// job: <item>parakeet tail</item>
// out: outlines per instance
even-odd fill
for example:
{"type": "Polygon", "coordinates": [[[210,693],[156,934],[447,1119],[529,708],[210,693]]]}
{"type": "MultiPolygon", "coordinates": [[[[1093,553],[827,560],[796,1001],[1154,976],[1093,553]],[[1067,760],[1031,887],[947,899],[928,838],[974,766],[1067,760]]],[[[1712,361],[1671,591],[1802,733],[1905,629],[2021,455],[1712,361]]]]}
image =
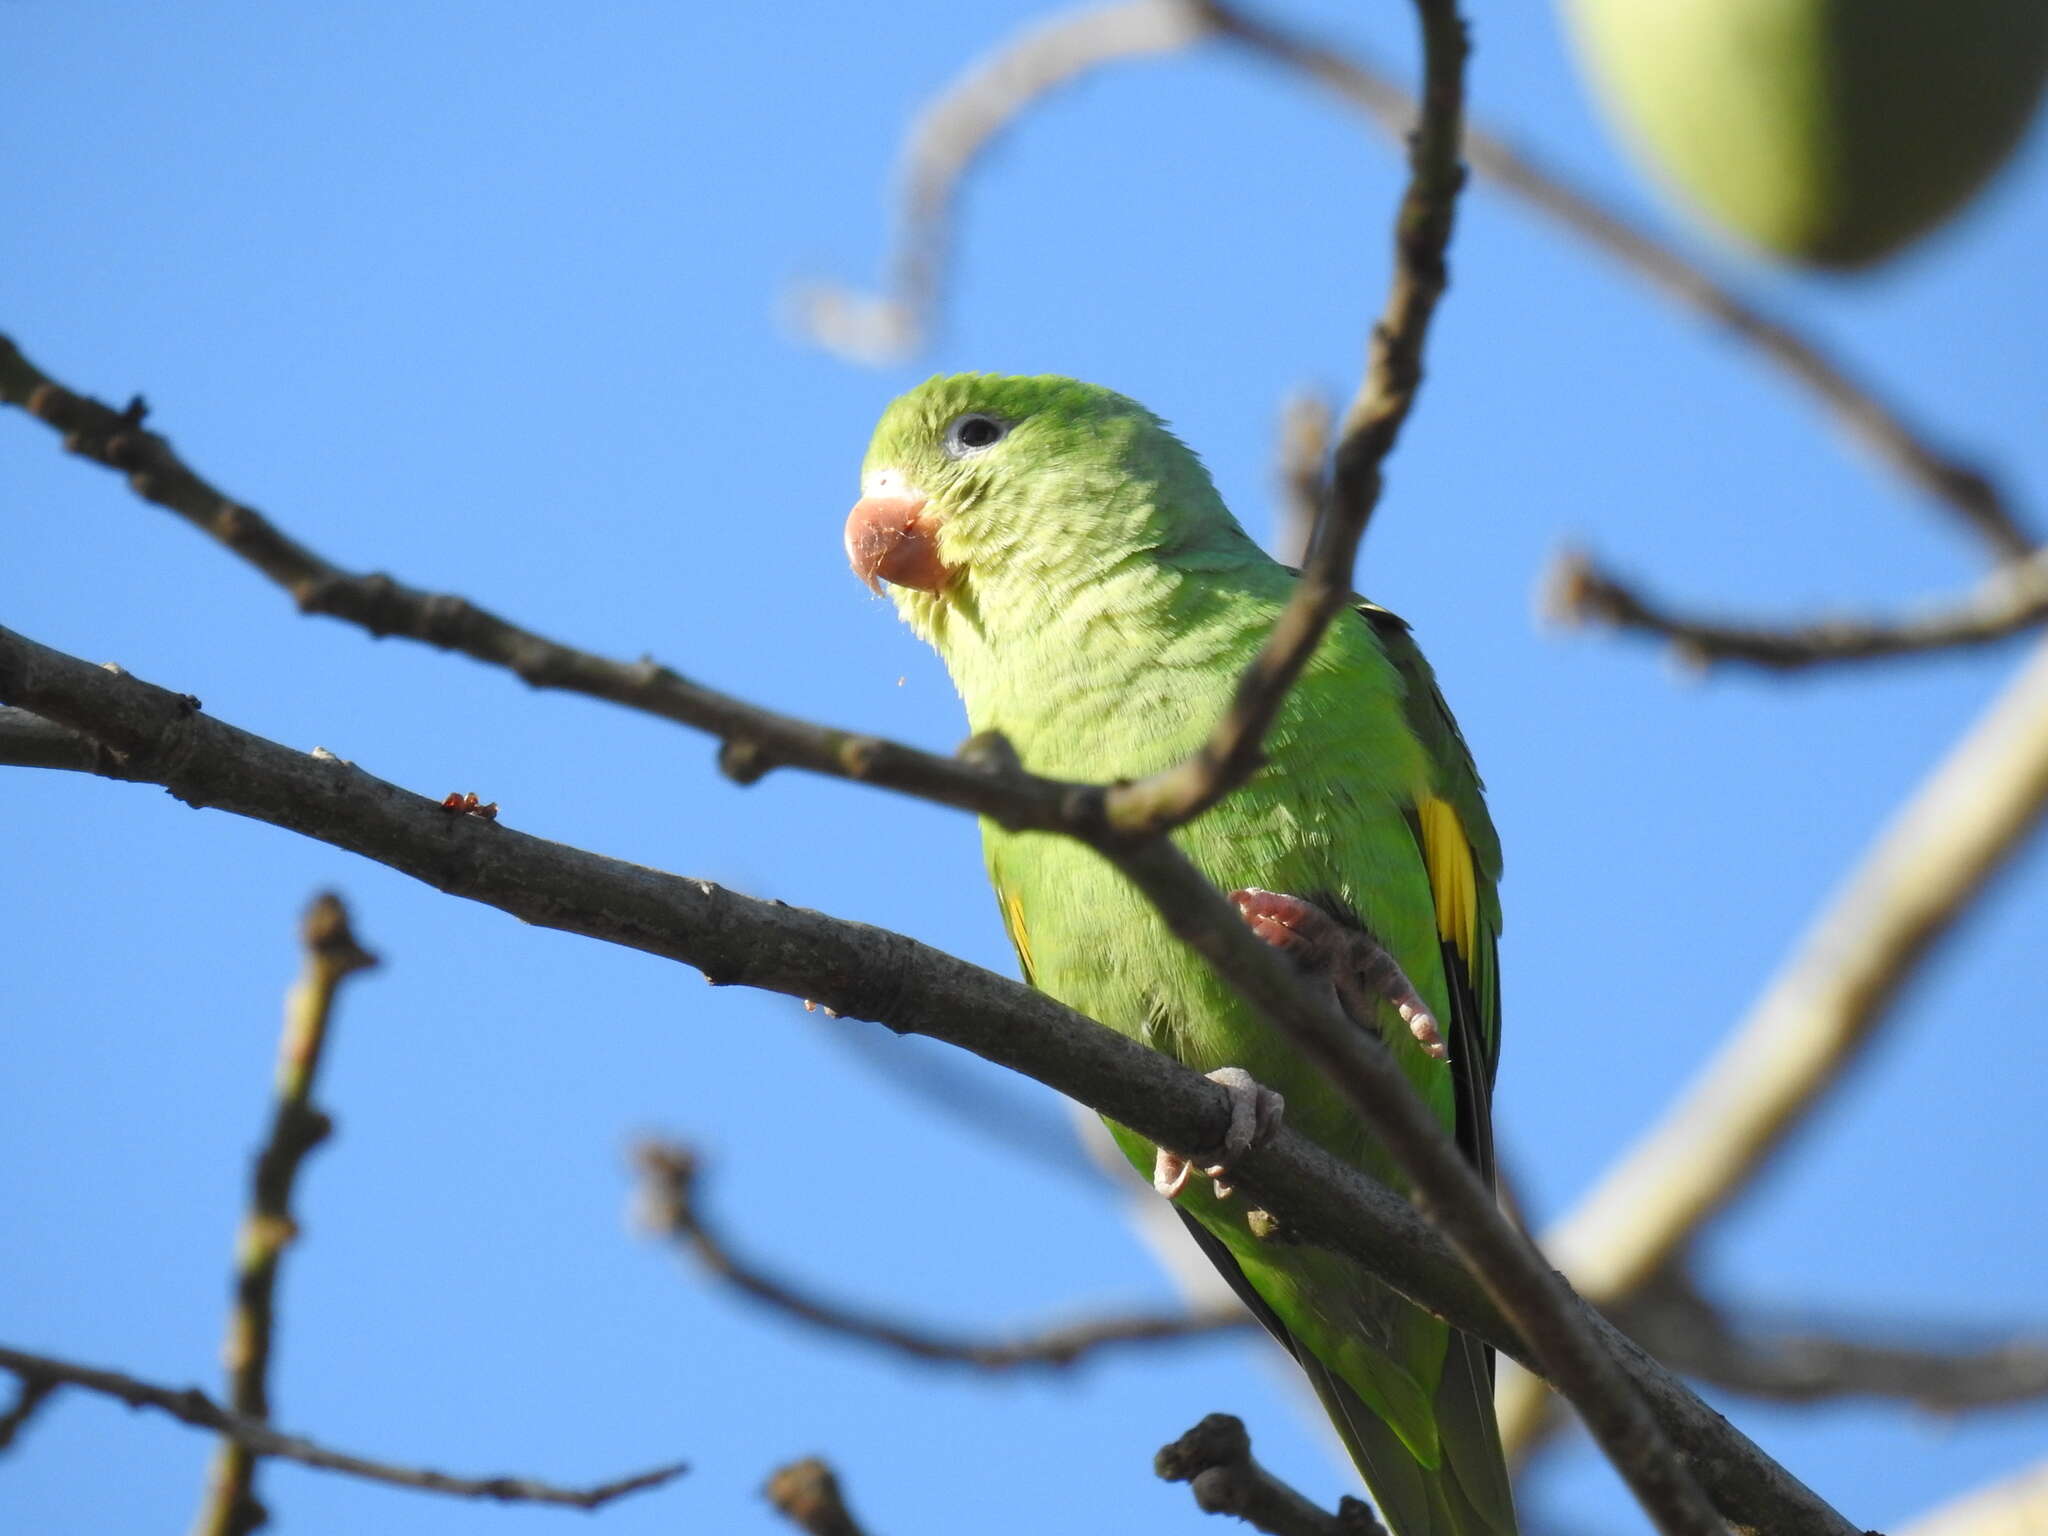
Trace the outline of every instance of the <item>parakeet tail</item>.
{"type": "Polygon", "coordinates": [[[1226,1247],[1184,1211],[1182,1222],[1258,1319],[1298,1361],[1363,1479],[1391,1536],[1518,1536],[1512,1494],[1493,1409],[1493,1352],[1479,1340],[1451,1330],[1434,1405],[1442,1456],[1436,1468],[1423,1465],[1388,1424],[1359,1398],[1356,1392],[1295,1339],[1275,1312],[1255,1293],[1226,1247]]]}

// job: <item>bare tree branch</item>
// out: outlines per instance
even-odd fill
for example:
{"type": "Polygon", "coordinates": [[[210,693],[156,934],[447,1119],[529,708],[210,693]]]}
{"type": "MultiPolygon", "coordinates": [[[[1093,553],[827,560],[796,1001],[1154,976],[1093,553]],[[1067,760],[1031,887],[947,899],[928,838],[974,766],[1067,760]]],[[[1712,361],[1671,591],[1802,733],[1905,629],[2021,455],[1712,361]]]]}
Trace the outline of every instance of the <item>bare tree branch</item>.
{"type": "Polygon", "coordinates": [[[1385,1529],[1366,1502],[1347,1495],[1335,1514],[1329,1513],[1272,1474],[1252,1456],[1250,1438],[1242,1422],[1232,1415],[1211,1413],[1178,1440],[1162,1448],[1155,1457],[1155,1471],[1164,1481],[1187,1482],[1197,1504],[1205,1513],[1233,1515],[1270,1536],[1386,1536],[1385,1529]]]}
{"type": "Polygon", "coordinates": [[[1423,351],[1432,317],[1448,282],[1446,255],[1465,174],[1459,159],[1467,43],[1464,22],[1452,0],[1415,0],[1423,41],[1423,92],[1409,142],[1409,181],[1395,219],[1395,267],[1381,314],[1372,331],[1364,376],[1343,417],[1328,482],[1296,588],[1259,653],[1241,678],[1230,705],[1199,753],[1177,766],[1108,793],[1110,824],[1127,835],[1157,834],[1194,818],[1246,781],[1263,761],[1262,743],[1294,683],[1319,646],[1331,621],[1354,601],[1354,570],[1359,547],[1383,488],[1383,467],[1413,408],[1423,378],[1423,351]]]}
{"type": "Polygon", "coordinates": [[[784,1466],[772,1474],[762,1491],[765,1497],[785,1518],[811,1536],[866,1536],[865,1530],[853,1516],[844,1499],[836,1474],[822,1459],[808,1458],[784,1466]]]}
{"type": "Polygon", "coordinates": [[[634,1160],[642,1175],[641,1210],[648,1227],[693,1254],[698,1263],[736,1289],[775,1310],[825,1332],[866,1342],[916,1359],[1002,1371],[1024,1366],[1066,1368],[1108,1347],[1179,1340],[1247,1328],[1252,1319],[1237,1303],[1205,1312],[1101,1317],[1004,1343],[949,1337],[817,1298],[739,1258],[703,1217],[699,1192],[700,1164],[688,1147],[647,1140],[634,1149],[634,1160]]]}
{"type": "Polygon", "coordinates": [[[1898,1536],[2035,1536],[2048,1527],[2048,1461],[2042,1461],[2013,1476],[1944,1505],[1905,1528],[1898,1536]]]}
{"type": "Polygon", "coordinates": [[[54,1395],[60,1384],[52,1378],[21,1375],[18,1379],[15,1402],[0,1418],[0,1453],[9,1449],[20,1433],[54,1395]]]}
{"type": "MultiPolygon", "coordinates": [[[[1544,1239],[1544,1249],[1585,1295],[1604,1305],[1626,1296],[1670,1265],[1699,1229],[1747,1187],[1765,1161],[1856,1060],[1933,947],[2036,828],[2048,803],[2048,646],[2042,646],[1905,804],[1803,937],[1742,1023],[1659,1122],[1544,1239]]],[[[1502,1383],[1503,1438],[1513,1444],[1529,1433],[1540,1410],[1541,1390],[1523,1379],[1502,1383]]]]}
{"type": "MultiPolygon", "coordinates": [[[[333,893],[324,893],[311,904],[302,921],[303,970],[287,999],[276,1077],[277,1096],[269,1135],[254,1164],[250,1202],[236,1244],[235,1299],[224,1354],[230,1373],[230,1408],[239,1416],[258,1423],[270,1419],[268,1371],[275,1325],[275,1288],[284,1249],[298,1236],[291,1203],[298,1172],[308,1154],[331,1135],[332,1120],[311,1101],[336,997],[348,977],[379,962],[355,941],[345,907],[333,893]]],[[[230,1433],[213,1462],[205,1500],[194,1528],[198,1536],[245,1536],[268,1522],[268,1514],[253,1491],[259,1453],[230,1433]]]]}
{"type": "Polygon", "coordinates": [[[2048,1340],[2017,1338],[1982,1349],[1940,1348],[1745,1323],[1706,1298],[1685,1278],[1662,1277],[1615,1309],[1615,1322],[1667,1366],[1683,1374],[1749,1396],[1790,1403],[1853,1397],[1885,1398],[1940,1414],[2007,1405],[2048,1397],[2048,1340]]]}
{"type": "MultiPolygon", "coordinates": [[[[500,823],[449,815],[436,800],[403,791],[329,754],[305,754],[250,735],[200,712],[192,699],[75,659],[0,628],[0,698],[100,739],[103,776],[160,784],[187,803],[229,810],[359,853],[450,893],[496,907],[537,925],[583,934],[699,967],[709,978],[817,1000],[849,1017],[879,1019],[898,1032],[928,1034],[1037,1079],[1165,1146],[1219,1145],[1229,1121],[1228,1094],[1191,1070],[1020,985],[900,936],[542,841],[500,823]]],[[[1347,1255],[1407,1296],[1513,1357],[1532,1359],[1529,1348],[1414,1207],[1284,1127],[1233,1165],[1237,1184],[1291,1236],[1347,1255]]],[[[1600,1317],[1582,1307],[1583,1322],[1618,1360],[1725,1514],[1740,1527],[1816,1536],[1853,1536],[1855,1529],[1600,1317]]],[[[1284,988],[1290,1010],[1307,1002],[1267,948],[1252,940],[1261,985],[1284,988]]],[[[1212,890],[1205,895],[1225,919],[1235,916],[1212,890]]],[[[1234,919],[1226,931],[1251,939],[1234,919]]]]}
{"type": "Polygon", "coordinates": [[[521,1476],[460,1477],[432,1470],[379,1461],[326,1448],[306,1438],[282,1433],[263,1423],[226,1409],[196,1388],[173,1390],[126,1375],[0,1346],[0,1367],[28,1382],[46,1382],[76,1387],[115,1398],[133,1408],[152,1408],[196,1427],[235,1438],[256,1453],[392,1486],[462,1497],[594,1509],[627,1495],[660,1486],[688,1470],[684,1463],[674,1463],[587,1488],[564,1487],[521,1476]]]}
{"type": "Polygon", "coordinates": [[[1775,627],[1722,621],[1676,612],[1595,563],[1589,555],[1575,551],[1560,555],[1545,579],[1545,608],[1552,617],[1564,623],[1595,623],[1668,641],[1680,662],[1701,670],[1717,662],[1737,661],[1786,672],[1826,663],[1870,660],[1989,644],[2048,621],[2048,552],[2039,551],[1996,568],[1966,595],[1902,619],[1843,616],[1775,627]]]}
{"type": "MultiPolygon", "coordinates": [[[[774,713],[690,681],[648,659],[629,664],[563,645],[499,617],[461,597],[413,588],[384,575],[349,573],[291,537],[256,510],[229,498],[182,462],[165,438],[142,427],[138,416],[69,390],[40,373],[10,341],[0,336],[0,401],[19,405],[64,434],[68,450],[126,474],[132,489],[210,535],[292,595],[302,612],[334,615],[380,637],[397,634],[509,670],[531,685],[600,698],[709,733],[723,742],[720,765],[736,781],[747,784],[781,765],[889,787],[1014,825],[1057,831],[1102,826],[1102,791],[1096,786],[1067,784],[1011,772],[998,784],[988,771],[865,734],[825,727],[774,713]]],[[[67,751],[24,722],[15,724],[19,742],[38,741],[52,754],[67,751]]],[[[85,766],[55,760],[39,766],[85,766]]]]}

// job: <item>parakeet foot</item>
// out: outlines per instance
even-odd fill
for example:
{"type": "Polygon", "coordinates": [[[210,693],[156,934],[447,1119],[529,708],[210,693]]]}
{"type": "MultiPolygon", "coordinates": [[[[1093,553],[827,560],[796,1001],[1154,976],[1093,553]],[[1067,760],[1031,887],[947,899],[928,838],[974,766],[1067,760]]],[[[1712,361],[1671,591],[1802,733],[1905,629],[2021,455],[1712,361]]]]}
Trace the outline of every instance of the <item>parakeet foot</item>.
{"type": "Polygon", "coordinates": [[[1213,1180],[1218,1198],[1227,1198],[1232,1190],[1224,1181],[1232,1164],[1278,1128],[1284,1109],[1283,1096],[1261,1085],[1240,1067],[1223,1067],[1206,1075],[1225,1090],[1229,1097],[1231,1119],[1221,1148],[1191,1158],[1161,1147],[1156,1150],[1154,1188],[1169,1200],[1178,1197],[1196,1171],[1213,1180]]]}
{"type": "Polygon", "coordinates": [[[1390,1003],[1427,1054],[1442,1061],[1449,1051],[1436,1021],[1392,955],[1369,933],[1343,924],[1305,898],[1253,888],[1232,891],[1231,898],[1256,937],[1295,958],[1307,972],[1330,982],[1341,1005],[1356,1019],[1369,1021],[1379,1000],[1390,1003]]]}

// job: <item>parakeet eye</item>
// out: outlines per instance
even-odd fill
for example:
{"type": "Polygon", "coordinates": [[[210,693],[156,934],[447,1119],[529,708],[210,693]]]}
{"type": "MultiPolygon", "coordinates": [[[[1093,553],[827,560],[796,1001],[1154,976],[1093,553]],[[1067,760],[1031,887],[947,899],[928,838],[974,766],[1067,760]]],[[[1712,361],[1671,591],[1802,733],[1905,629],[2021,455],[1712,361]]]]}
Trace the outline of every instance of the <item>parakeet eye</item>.
{"type": "Polygon", "coordinates": [[[1011,425],[987,414],[969,413],[958,417],[948,424],[944,437],[944,449],[949,457],[957,459],[972,456],[991,447],[1007,435],[1011,425]]]}

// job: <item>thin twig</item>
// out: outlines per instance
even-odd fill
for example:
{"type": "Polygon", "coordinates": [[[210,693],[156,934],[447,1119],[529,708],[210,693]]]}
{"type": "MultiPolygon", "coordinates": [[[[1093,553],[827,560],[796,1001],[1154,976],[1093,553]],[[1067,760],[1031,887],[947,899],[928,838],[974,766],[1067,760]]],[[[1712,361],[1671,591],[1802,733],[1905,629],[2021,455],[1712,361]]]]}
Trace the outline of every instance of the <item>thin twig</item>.
{"type": "Polygon", "coordinates": [[[1900,619],[1842,616],[1782,626],[1724,622],[1674,611],[1598,565],[1583,552],[1561,554],[1545,578],[1545,608],[1560,622],[1601,624],[1667,641],[1683,665],[1703,669],[1717,662],[1737,661],[1786,672],[1822,664],[1870,660],[1994,643],[2048,621],[2048,551],[2039,551],[1994,569],[1967,594],[1900,619]]]}
{"type": "Polygon", "coordinates": [[[1102,789],[1004,771],[1000,774],[863,733],[835,729],[775,713],[693,682],[648,659],[631,664],[570,647],[507,621],[457,595],[423,591],[383,575],[348,573],[287,534],[259,512],[226,496],[179,459],[166,439],[100,401],[72,392],[40,372],[5,338],[0,336],[0,401],[19,405],[59,430],[71,452],[127,474],[132,489],[208,534],[293,596],[301,611],[335,616],[379,636],[400,635],[509,670],[531,685],[600,698],[709,733],[721,741],[720,766],[739,783],[752,782],[780,765],[897,789],[1015,826],[1057,831],[1102,825],[1102,789]]]}
{"type": "Polygon", "coordinates": [[[1275,465],[1280,489],[1280,524],[1275,540],[1275,555],[1283,564],[1298,565],[1306,558],[1326,493],[1330,438],[1335,423],[1332,405],[1320,395],[1302,391],[1283,402],[1275,465]]]}
{"type": "MultiPolygon", "coordinates": [[[[331,1117],[314,1106],[311,1099],[338,991],[350,976],[379,962],[354,939],[345,905],[332,893],[322,893],[309,907],[300,925],[304,960],[301,975],[288,995],[276,1073],[276,1100],[269,1134],[254,1163],[249,1205],[242,1222],[236,1250],[235,1297],[224,1354],[228,1367],[231,1411],[249,1420],[267,1421],[271,1415],[267,1377],[276,1323],[275,1289],[283,1253],[299,1231],[290,1203],[298,1173],[306,1157],[332,1133],[331,1117]]],[[[230,1434],[214,1460],[194,1536],[243,1536],[265,1524],[269,1516],[254,1491],[258,1454],[230,1434]]]]}
{"type": "Polygon", "coordinates": [[[1198,1507],[1206,1513],[1231,1515],[1272,1536],[1386,1536],[1385,1529],[1366,1502],[1347,1495],[1334,1515],[1320,1507],[1272,1474],[1251,1455],[1251,1441],[1243,1423],[1233,1415],[1211,1413],[1178,1440],[1160,1449],[1155,1458],[1154,1471],[1166,1482],[1187,1482],[1198,1507]]]}
{"type": "Polygon", "coordinates": [[[1451,0],[1416,0],[1423,38],[1423,101],[1409,143],[1409,180],[1395,217],[1395,264],[1384,307],[1371,335],[1363,378],[1343,416],[1325,495],[1295,590],[1256,658],[1241,677],[1229,706],[1201,750],[1173,768],[1108,792],[1109,824],[1128,836],[1155,835],[1194,818],[1243,783],[1263,762],[1262,744],[1294,683],[1319,646],[1331,620],[1353,602],[1356,554],[1383,487],[1382,468],[1411,413],[1423,376],[1423,351],[1431,319],[1448,282],[1446,255],[1465,174],[1459,156],[1467,42],[1463,20],[1451,0]]]}
{"type": "Polygon", "coordinates": [[[791,1463],[773,1472],[761,1492],[786,1519],[812,1536],[867,1536],[847,1505],[835,1473],[823,1460],[813,1457],[791,1463]]]}
{"type": "Polygon", "coordinates": [[[1688,1376],[1751,1397],[1784,1402],[1807,1402],[1855,1397],[1882,1398],[1943,1415],[2048,1398],[2048,1342],[2018,1337],[1984,1349],[1940,1348],[1889,1343],[1832,1332],[1745,1324],[1701,1295],[1689,1281],[1661,1278],[1614,1310],[1615,1321],[1667,1366],[1688,1376]]]}
{"type": "MultiPolygon", "coordinates": [[[[401,790],[329,754],[293,751],[206,716],[190,698],[50,650],[0,627],[0,698],[102,741],[98,773],[163,786],[179,799],[264,821],[368,857],[451,894],[490,905],[536,925],[584,935],[696,966],[714,981],[754,986],[948,1042],[1044,1083],[1163,1146],[1220,1145],[1230,1118],[1226,1091],[1185,1067],[1021,985],[904,937],[543,841],[500,823],[447,815],[438,800],[401,790]]],[[[1396,1290],[1512,1357],[1533,1360],[1529,1347],[1414,1207],[1285,1127],[1233,1165],[1239,1185],[1291,1235],[1350,1257],[1396,1290]]],[[[1854,1536],[1855,1528],[1595,1313],[1579,1314],[1626,1371],[1731,1522],[1798,1536],[1854,1536]]],[[[1203,895],[1238,935],[1250,935],[1213,889],[1203,895]]],[[[1304,1000],[1291,974],[1270,971],[1293,1008],[1304,1000]]],[[[1254,941],[1259,966],[1272,962],[1271,952],[1254,941]]]]}
{"type": "Polygon", "coordinates": [[[10,1448],[23,1429],[56,1393],[59,1383],[53,1378],[34,1375],[18,1376],[15,1402],[0,1418],[0,1452],[10,1448]]]}
{"type": "Polygon", "coordinates": [[[956,195],[968,169],[1021,113],[1083,74],[1113,62],[1181,49],[1203,36],[1203,19],[1180,0],[1121,0],[1030,25],[973,65],[921,112],[907,134],[898,170],[897,223],[886,288],[875,297],[832,284],[810,284],[794,295],[795,323],[819,344],[853,361],[876,364],[901,360],[925,345],[948,275],[956,195]]]}
{"type": "Polygon", "coordinates": [[[304,1437],[285,1434],[224,1407],[194,1387],[177,1391],[123,1374],[0,1346],[0,1367],[28,1381],[52,1381],[113,1397],[133,1408],[152,1408],[195,1427],[237,1438],[258,1455],[274,1457],[387,1485],[460,1497],[594,1509],[629,1494],[660,1486],[687,1471],[685,1463],[674,1463],[587,1488],[564,1487],[521,1476],[465,1477],[375,1460],[326,1448],[304,1437]]]}
{"type": "MultiPolygon", "coordinates": [[[[2030,836],[2048,809],[2048,646],[2043,644],[1901,809],[1802,938],[1745,1018],[1664,1116],[1543,1239],[1544,1249],[1586,1297],[1602,1304],[1624,1297],[1664,1270],[1706,1222],[1746,1189],[1768,1158],[1859,1057],[1933,947],[2030,836]]],[[[1541,1390],[1520,1379],[1502,1384],[1503,1439],[1514,1442],[1528,1435],[1540,1410],[1541,1390]]]]}
{"type": "Polygon", "coordinates": [[[949,1337],[818,1298],[736,1256],[725,1240],[704,1221],[698,1184],[702,1169],[694,1153],[676,1144],[645,1140],[634,1149],[634,1160],[642,1175],[641,1210],[648,1227],[692,1252],[697,1262],[736,1289],[775,1310],[825,1332],[866,1342],[916,1359],[1002,1371],[1024,1366],[1064,1368],[1109,1347],[1174,1341],[1247,1328],[1252,1320],[1238,1303],[1204,1312],[1102,1317],[1004,1343],[949,1337]]]}

